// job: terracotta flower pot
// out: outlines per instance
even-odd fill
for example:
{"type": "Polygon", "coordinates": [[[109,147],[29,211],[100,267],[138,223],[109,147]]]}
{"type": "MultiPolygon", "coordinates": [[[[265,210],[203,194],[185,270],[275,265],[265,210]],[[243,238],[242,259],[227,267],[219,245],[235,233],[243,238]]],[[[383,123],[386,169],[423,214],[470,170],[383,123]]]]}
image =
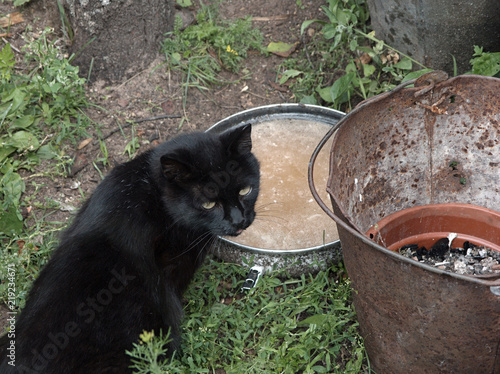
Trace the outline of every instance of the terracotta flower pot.
{"type": "Polygon", "coordinates": [[[456,232],[457,236],[453,243],[453,247],[461,247],[466,240],[476,245],[483,246],[500,251],[500,213],[489,209],[469,204],[451,203],[444,204],[422,205],[398,211],[384,218],[367,231],[367,235],[379,244],[393,251],[398,251],[403,245],[416,244],[429,248],[438,240],[456,232]]]}

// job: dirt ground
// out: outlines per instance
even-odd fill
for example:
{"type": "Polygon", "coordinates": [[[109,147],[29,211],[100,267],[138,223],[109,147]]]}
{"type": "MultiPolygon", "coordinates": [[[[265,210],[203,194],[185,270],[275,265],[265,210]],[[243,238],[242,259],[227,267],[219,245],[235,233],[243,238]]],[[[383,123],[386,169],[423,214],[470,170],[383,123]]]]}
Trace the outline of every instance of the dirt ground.
{"type": "MultiPolygon", "coordinates": [[[[110,165],[96,164],[104,175],[114,165],[128,160],[128,156],[124,151],[127,144],[132,138],[130,126],[120,131],[131,120],[140,122],[133,129],[141,144],[138,152],[181,133],[207,129],[217,122],[237,112],[264,105],[294,102],[293,95],[286,87],[275,84],[277,68],[285,59],[271,54],[267,56],[257,53],[249,53],[243,68],[250,72],[250,77],[236,84],[212,88],[206,93],[193,88],[188,91],[185,113],[182,102],[181,78],[179,74],[158,66],[164,61],[162,56],[151,62],[150,68],[121,83],[110,86],[98,81],[87,89],[91,102],[103,109],[91,108],[86,110],[87,115],[97,123],[102,124],[102,135],[109,136],[105,140],[110,165]],[[188,120],[181,122],[181,118],[152,120],[150,118],[165,115],[185,116],[188,120]]],[[[220,6],[220,14],[225,20],[249,16],[255,17],[253,25],[263,32],[265,46],[271,41],[280,41],[290,43],[301,42],[300,28],[303,21],[321,17],[320,6],[324,4],[324,0],[311,0],[297,3],[289,0],[257,0],[250,3],[243,0],[223,0],[220,6]]],[[[38,195],[49,197],[61,204],[61,213],[50,216],[55,220],[67,220],[71,211],[78,207],[82,200],[82,196],[88,196],[102,178],[92,162],[103,157],[96,134],[92,134],[92,141],[80,150],[75,148],[68,151],[74,160],[69,177],[62,180],[52,180],[41,178],[35,180],[39,186],[38,195]]],[[[12,27],[12,36],[5,39],[19,50],[22,44],[22,34],[29,24],[36,30],[49,25],[56,30],[62,29],[57,17],[47,16],[47,10],[36,4],[21,11],[27,21],[12,27]]],[[[5,14],[15,10],[8,2],[0,3],[0,13],[5,14]]],[[[223,71],[226,78],[237,80],[238,76],[223,71]]],[[[194,6],[190,11],[195,14],[198,7],[194,6]]],[[[85,139],[77,141],[82,146],[85,139]]],[[[28,186],[28,193],[32,192],[28,186]]]]}
{"type": "MultiPolygon", "coordinates": [[[[211,88],[207,93],[194,89],[189,89],[185,110],[182,104],[181,76],[158,66],[164,61],[160,55],[155,61],[151,61],[150,68],[121,83],[110,86],[98,81],[88,88],[88,94],[95,107],[85,110],[88,116],[97,123],[101,124],[109,159],[109,166],[96,160],[103,157],[96,134],[91,134],[91,141],[83,147],[87,139],[78,139],[79,147],[70,147],[66,153],[75,160],[68,177],[53,180],[49,178],[29,176],[26,194],[32,194],[36,191],[31,182],[37,185],[36,198],[44,202],[48,198],[60,203],[60,209],[52,213],[47,219],[62,222],[68,221],[85,198],[89,196],[101,179],[100,171],[104,175],[116,164],[128,160],[128,155],[124,153],[126,145],[132,139],[131,126],[119,130],[131,120],[139,122],[132,127],[141,144],[138,153],[181,133],[207,129],[219,121],[240,111],[265,105],[294,102],[293,94],[286,87],[275,85],[277,68],[285,59],[275,55],[264,56],[258,53],[250,53],[244,64],[244,69],[250,72],[249,78],[232,85],[211,88]],[[176,115],[186,117],[187,121],[181,122],[181,118],[150,119],[161,115],[176,115]],[[100,173],[94,165],[95,161],[100,173]]],[[[325,4],[325,0],[305,0],[301,1],[281,0],[223,0],[220,4],[220,15],[225,19],[254,16],[253,26],[262,30],[265,45],[272,41],[280,41],[290,43],[301,42],[300,28],[303,21],[322,17],[320,6],[325,4]]],[[[15,51],[17,60],[22,60],[23,33],[30,27],[35,31],[50,26],[56,30],[61,30],[59,15],[45,7],[43,0],[33,0],[31,6],[15,10],[11,2],[0,2],[0,16],[16,11],[21,11],[25,21],[10,27],[10,35],[3,37],[3,43],[9,42],[15,51]]],[[[28,217],[28,222],[43,213],[33,209],[28,217]]],[[[239,77],[226,72],[225,77],[234,80],[239,77]]],[[[5,315],[0,306],[0,326],[5,315]]],[[[190,11],[194,15],[198,7],[198,1],[190,11]]],[[[40,171],[46,166],[41,164],[40,171]]]]}

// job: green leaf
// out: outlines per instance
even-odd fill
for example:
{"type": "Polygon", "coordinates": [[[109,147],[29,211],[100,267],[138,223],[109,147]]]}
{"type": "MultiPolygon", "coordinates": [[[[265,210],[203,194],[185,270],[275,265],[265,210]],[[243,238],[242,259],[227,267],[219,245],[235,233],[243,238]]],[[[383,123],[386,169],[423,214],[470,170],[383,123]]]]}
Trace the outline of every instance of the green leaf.
{"type": "Polygon", "coordinates": [[[331,318],[329,315],[325,314],[318,314],[309,317],[303,320],[298,323],[298,326],[311,325],[313,324],[319,326],[323,325],[326,322],[331,318]]]}
{"type": "Polygon", "coordinates": [[[334,38],[335,35],[340,35],[341,37],[341,34],[337,34],[337,28],[330,24],[328,24],[324,26],[322,30],[324,37],[324,38],[328,40],[334,38]]]}
{"type": "Polygon", "coordinates": [[[55,157],[57,153],[54,149],[50,144],[49,144],[41,146],[38,150],[37,153],[37,154],[40,159],[47,160],[51,159],[55,157]]]}
{"type": "Polygon", "coordinates": [[[324,25],[326,23],[323,21],[318,19],[314,19],[312,20],[307,20],[302,23],[300,33],[302,35],[307,27],[313,23],[315,23],[316,22],[324,25]]]}
{"type": "Polygon", "coordinates": [[[300,71],[293,69],[287,69],[282,75],[279,81],[280,84],[284,84],[286,82],[291,78],[293,78],[303,73],[300,71]]]}
{"type": "Polygon", "coordinates": [[[345,98],[345,94],[352,88],[351,84],[355,74],[353,71],[337,79],[331,87],[326,87],[322,89],[318,90],[318,92],[322,98],[324,100],[331,103],[340,104],[346,101],[345,98]]]}
{"type": "Polygon", "coordinates": [[[317,373],[328,373],[328,371],[325,367],[316,365],[317,366],[313,366],[312,369],[317,373]]]}
{"type": "Polygon", "coordinates": [[[25,129],[29,127],[34,123],[35,117],[32,115],[26,115],[16,119],[10,126],[10,129],[25,129]]]}
{"type": "Polygon", "coordinates": [[[31,1],[29,0],[15,0],[13,3],[14,6],[17,7],[21,6],[31,1]]]}
{"type": "Polygon", "coordinates": [[[29,132],[23,131],[18,131],[12,135],[11,140],[11,145],[17,148],[19,152],[26,150],[33,151],[39,148],[39,142],[35,135],[29,132]]]}
{"type": "Polygon", "coordinates": [[[189,7],[193,5],[191,1],[192,0],[176,0],[177,4],[181,7],[189,7]]]}
{"type": "Polygon", "coordinates": [[[341,99],[344,94],[348,92],[351,87],[351,83],[354,77],[355,77],[355,73],[351,72],[343,76],[335,81],[332,87],[332,89],[334,101],[339,101],[337,100],[341,99]]]}
{"type": "Polygon", "coordinates": [[[317,105],[317,101],[314,95],[306,95],[308,96],[304,96],[300,101],[301,104],[317,105]]]}
{"type": "Polygon", "coordinates": [[[1,192],[3,193],[4,197],[4,202],[8,204],[12,204],[18,206],[22,194],[25,190],[25,184],[20,175],[14,171],[12,164],[7,164],[2,167],[2,171],[3,175],[0,180],[0,185],[2,188],[1,192]]]}
{"type": "Polygon", "coordinates": [[[25,92],[19,88],[15,88],[10,94],[3,98],[3,102],[6,103],[10,101],[12,101],[12,105],[8,109],[9,113],[13,113],[17,111],[21,112],[20,107],[21,109],[24,103],[25,105],[26,92],[25,92]]]}
{"type": "Polygon", "coordinates": [[[346,12],[340,9],[338,9],[336,15],[337,20],[340,25],[347,26],[351,17],[351,13],[346,12]]]}
{"type": "Polygon", "coordinates": [[[12,146],[6,145],[2,145],[0,148],[0,162],[1,162],[11,154],[16,151],[16,148],[12,146]]]}
{"type": "Polygon", "coordinates": [[[426,73],[433,71],[433,69],[422,69],[417,71],[411,72],[404,77],[402,81],[403,82],[410,80],[415,79],[421,76],[426,73]]]}
{"type": "Polygon", "coordinates": [[[374,66],[370,64],[363,64],[363,73],[365,77],[368,77],[373,74],[376,70],[375,66],[374,66]]]}
{"type": "Polygon", "coordinates": [[[22,218],[19,218],[18,214],[17,209],[14,205],[10,205],[8,210],[0,210],[0,232],[10,234],[13,232],[17,234],[21,232],[23,228],[22,218]]]}
{"type": "Polygon", "coordinates": [[[329,103],[333,103],[332,91],[331,93],[332,86],[321,88],[316,90],[320,96],[325,102],[329,103]]]}
{"type": "Polygon", "coordinates": [[[286,53],[296,46],[294,45],[296,44],[290,44],[282,42],[270,42],[268,46],[267,47],[267,51],[273,53],[286,53]]]}
{"type": "Polygon", "coordinates": [[[478,49],[474,55],[477,56],[470,61],[472,68],[471,73],[480,75],[489,76],[499,76],[500,70],[500,52],[490,53],[486,52],[482,52],[482,49],[478,49]]]}
{"type": "Polygon", "coordinates": [[[177,64],[181,61],[181,57],[182,58],[180,54],[176,52],[175,52],[171,54],[172,63],[175,64],[177,64]]]}
{"type": "Polygon", "coordinates": [[[404,58],[397,63],[393,65],[394,67],[405,70],[411,70],[412,68],[412,62],[411,60],[407,58],[404,58]]]}
{"type": "Polygon", "coordinates": [[[483,47],[479,47],[481,46],[474,45],[474,52],[473,57],[480,56],[483,54],[483,47]]]}
{"type": "Polygon", "coordinates": [[[10,74],[15,64],[14,55],[11,49],[10,44],[7,43],[4,48],[0,51],[0,73],[1,77],[6,79],[9,80],[10,78],[10,74]]]}

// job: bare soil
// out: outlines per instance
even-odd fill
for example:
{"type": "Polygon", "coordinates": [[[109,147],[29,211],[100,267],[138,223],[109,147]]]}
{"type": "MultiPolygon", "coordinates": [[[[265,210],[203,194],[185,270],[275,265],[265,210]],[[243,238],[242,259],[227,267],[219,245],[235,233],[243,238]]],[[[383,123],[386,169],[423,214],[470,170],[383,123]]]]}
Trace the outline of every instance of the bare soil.
{"type": "MultiPolygon", "coordinates": [[[[26,193],[34,193],[33,181],[38,187],[37,195],[43,200],[47,197],[61,204],[61,210],[48,218],[55,221],[66,221],[71,214],[94,189],[104,175],[114,166],[129,159],[124,149],[132,138],[131,120],[139,122],[132,128],[141,143],[138,153],[181,133],[193,131],[204,131],[220,120],[240,111],[264,105],[294,102],[293,94],[286,87],[275,84],[277,71],[284,58],[272,54],[265,56],[255,52],[248,55],[243,68],[250,72],[250,77],[235,84],[211,88],[204,92],[194,88],[189,90],[185,110],[182,104],[183,89],[180,74],[164,69],[162,56],[151,62],[149,68],[123,82],[111,86],[99,81],[88,87],[88,97],[97,106],[84,110],[95,123],[102,124],[101,131],[105,139],[109,163],[104,164],[98,160],[103,158],[97,135],[90,133],[92,140],[79,150],[77,145],[66,151],[75,160],[67,178],[52,180],[41,177],[30,178],[26,193]],[[150,118],[164,115],[187,117],[186,121],[181,122],[181,118],[167,118],[156,120],[150,118]]],[[[253,26],[263,31],[265,46],[271,41],[293,43],[301,41],[300,28],[303,21],[321,17],[320,7],[325,2],[321,0],[303,1],[300,6],[290,0],[257,0],[250,3],[243,0],[226,0],[220,3],[220,14],[225,20],[250,16],[254,16],[253,26]]],[[[28,26],[38,31],[49,25],[56,30],[61,30],[59,14],[53,15],[55,8],[46,6],[45,1],[39,0],[22,10],[25,22],[12,26],[9,37],[4,38],[19,51],[23,43],[22,35],[28,26]]],[[[18,10],[12,7],[11,2],[0,3],[0,16],[18,10]]],[[[228,72],[222,72],[227,79],[236,80],[242,77],[228,72]]],[[[194,15],[198,9],[196,5],[187,11],[194,15]]],[[[76,143],[82,147],[86,139],[79,139],[76,143]]],[[[32,210],[30,215],[37,215],[36,210],[32,210]]],[[[18,53],[19,60],[23,57],[18,53]]]]}
{"type": "MultiPolygon", "coordinates": [[[[99,159],[103,158],[97,134],[91,132],[88,144],[84,145],[87,141],[83,138],[76,141],[77,146],[68,146],[66,152],[74,161],[67,177],[54,179],[38,176],[48,165],[40,165],[39,172],[24,175],[27,181],[27,196],[34,195],[36,200],[44,202],[48,199],[58,202],[61,207],[44,219],[61,222],[69,221],[73,213],[92,192],[107,172],[116,164],[129,160],[124,148],[132,138],[132,127],[141,145],[137,152],[142,152],[146,149],[181,133],[206,130],[218,121],[243,110],[265,105],[294,102],[293,94],[286,87],[275,84],[277,71],[284,58],[274,55],[265,56],[258,53],[250,53],[243,68],[250,72],[250,77],[236,84],[211,88],[204,92],[194,89],[189,89],[185,109],[182,104],[182,90],[180,74],[165,69],[161,55],[149,64],[149,68],[121,83],[109,86],[102,82],[96,82],[88,88],[88,95],[94,106],[84,111],[95,122],[102,125],[101,131],[105,138],[109,163],[105,165],[99,159]],[[183,123],[180,118],[150,119],[161,115],[176,115],[188,118],[183,123]],[[129,126],[130,121],[137,121],[133,126],[129,126]]],[[[299,32],[303,21],[322,17],[320,6],[325,4],[325,0],[305,0],[301,1],[279,0],[223,0],[220,4],[220,15],[225,19],[254,16],[253,25],[262,31],[265,45],[272,41],[280,41],[289,43],[304,42],[299,32]]],[[[9,34],[2,38],[2,43],[9,42],[15,52],[18,65],[22,68],[22,55],[23,35],[29,27],[36,32],[48,26],[61,31],[60,19],[53,2],[42,0],[32,0],[32,4],[23,8],[13,8],[11,1],[0,2],[0,17],[16,11],[21,11],[25,21],[10,27],[9,34]]],[[[26,218],[28,224],[48,213],[32,208],[26,218]]],[[[0,306],[0,326],[5,326],[5,312],[0,306]]],[[[242,77],[226,72],[222,72],[227,79],[236,80],[242,77]]],[[[194,15],[200,6],[196,0],[195,5],[187,11],[194,15]]]]}

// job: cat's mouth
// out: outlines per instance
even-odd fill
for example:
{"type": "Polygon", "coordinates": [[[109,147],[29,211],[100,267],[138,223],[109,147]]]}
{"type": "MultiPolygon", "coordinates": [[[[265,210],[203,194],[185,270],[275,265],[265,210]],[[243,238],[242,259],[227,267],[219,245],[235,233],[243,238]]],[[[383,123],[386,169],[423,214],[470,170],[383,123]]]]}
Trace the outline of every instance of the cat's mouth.
{"type": "Polygon", "coordinates": [[[236,229],[230,230],[225,232],[222,236],[230,236],[235,237],[240,235],[244,230],[243,228],[239,228],[241,229],[236,229]]]}

